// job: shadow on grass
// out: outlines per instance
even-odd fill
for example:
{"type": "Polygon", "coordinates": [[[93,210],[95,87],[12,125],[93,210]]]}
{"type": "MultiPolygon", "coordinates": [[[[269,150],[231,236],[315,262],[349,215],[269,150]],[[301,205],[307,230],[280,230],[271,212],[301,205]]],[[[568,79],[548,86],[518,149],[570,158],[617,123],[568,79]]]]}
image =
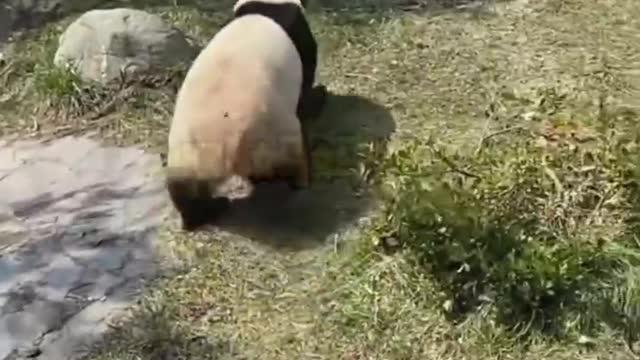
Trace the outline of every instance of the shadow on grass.
{"type": "Polygon", "coordinates": [[[313,121],[310,127],[313,155],[314,179],[309,189],[292,193],[284,183],[259,184],[256,189],[255,195],[249,199],[237,202],[218,223],[219,228],[264,242],[275,247],[300,249],[322,244],[329,235],[359,218],[372,204],[372,198],[368,196],[362,176],[356,171],[362,162],[375,162],[376,154],[363,149],[367,144],[373,143],[377,149],[384,149],[388,138],[395,130],[395,124],[390,114],[384,107],[362,97],[350,95],[330,95],[325,110],[321,117],[313,121]]]}

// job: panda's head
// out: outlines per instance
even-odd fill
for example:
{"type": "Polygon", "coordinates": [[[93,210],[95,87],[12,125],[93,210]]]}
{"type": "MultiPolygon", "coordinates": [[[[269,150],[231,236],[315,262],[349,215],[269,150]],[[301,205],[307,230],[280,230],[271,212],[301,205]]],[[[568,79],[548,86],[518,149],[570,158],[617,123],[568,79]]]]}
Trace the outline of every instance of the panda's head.
{"type": "Polygon", "coordinates": [[[298,6],[302,9],[305,9],[307,4],[308,0],[237,0],[233,8],[233,12],[235,12],[243,5],[250,2],[259,2],[269,4],[293,4],[298,6]]]}

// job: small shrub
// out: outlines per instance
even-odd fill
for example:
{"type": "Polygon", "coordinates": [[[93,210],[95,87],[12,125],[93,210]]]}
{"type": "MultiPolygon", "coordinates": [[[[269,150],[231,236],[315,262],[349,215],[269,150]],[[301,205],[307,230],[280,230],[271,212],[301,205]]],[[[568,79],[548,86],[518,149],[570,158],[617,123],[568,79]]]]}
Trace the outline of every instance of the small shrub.
{"type": "Polygon", "coordinates": [[[595,331],[603,324],[616,324],[628,334],[634,333],[640,319],[637,270],[640,248],[637,241],[637,214],[638,198],[637,155],[638,133],[631,125],[634,119],[627,114],[606,113],[587,123],[563,114],[556,114],[521,134],[512,133],[473,154],[450,154],[430,140],[413,140],[390,155],[385,165],[389,173],[383,185],[386,206],[372,234],[377,241],[392,236],[409,249],[416,263],[428,272],[450,296],[449,315],[458,317],[485,304],[493,305],[495,320],[524,335],[536,330],[546,334],[563,335],[595,331]]]}

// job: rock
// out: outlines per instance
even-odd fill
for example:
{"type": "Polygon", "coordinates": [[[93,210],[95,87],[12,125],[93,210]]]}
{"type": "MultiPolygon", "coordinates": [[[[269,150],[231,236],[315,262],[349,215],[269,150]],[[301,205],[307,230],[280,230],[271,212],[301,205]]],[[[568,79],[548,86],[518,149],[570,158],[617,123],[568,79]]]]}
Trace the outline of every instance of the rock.
{"type": "Polygon", "coordinates": [[[61,67],[68,66],[83,79],[106,83],[119,78],[122,72],[131,75],[167,68],[191,61],[197,53],[196,48],[191,45],[181,31],[165,23],[159,16],[139,10],[124,8],[102,10],[92,10],[83,14],[68,27],[59,39],[59,46],[54,58],[55,65],[61,67]]]}

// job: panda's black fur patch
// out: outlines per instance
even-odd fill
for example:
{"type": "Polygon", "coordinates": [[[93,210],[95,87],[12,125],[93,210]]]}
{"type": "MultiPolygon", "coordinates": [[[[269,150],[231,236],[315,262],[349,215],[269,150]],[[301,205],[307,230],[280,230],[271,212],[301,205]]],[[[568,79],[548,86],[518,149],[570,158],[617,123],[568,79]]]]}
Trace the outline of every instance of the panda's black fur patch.
{"type": "Polygon", "coordinates": [[[194,231],[202,226],[213,222],[225,211],[230,207],[230,201],[226,198],[211,198],[207,181],[188,179],[173,179],[167,183],[168,192],[173,203],[180,214],[182,221],[182,229],[188,231],[194,231]]]}
{"type": "Polygon", "coordinates": [[[308,117],[310,112],[316,112],[306,108],[313,107],[313,99],[312,88],[315,81],[315,75],[317,64],[317,44],[309,25],[300,7],[294,3],[280,3],[276,4],[258,0],[253,1],[249,1],[239,7],[234,14],[234,18],[238,18],[243,16],[252,14],[265,16],[271,19],[281,26],[290,38],[295,46],[301,59],[303,70],[303,80],[297,112],[299,118],[308,117]]]}

